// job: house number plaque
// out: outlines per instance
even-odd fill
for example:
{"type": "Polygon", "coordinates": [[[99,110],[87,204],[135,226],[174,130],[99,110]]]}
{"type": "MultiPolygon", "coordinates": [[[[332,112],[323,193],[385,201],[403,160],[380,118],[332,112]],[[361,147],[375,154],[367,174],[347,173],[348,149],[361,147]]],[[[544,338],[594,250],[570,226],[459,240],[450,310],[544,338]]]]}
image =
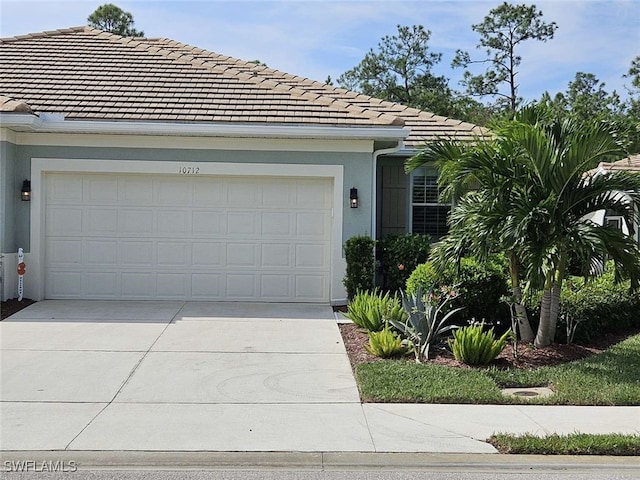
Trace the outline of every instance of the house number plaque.
{"type": "Polygon", "coordinates": [[[194,166],[180,166],[179,169],[179,173],[185,175],[194,175],[199,174],[200,170],[200,167],[194,166]]]}

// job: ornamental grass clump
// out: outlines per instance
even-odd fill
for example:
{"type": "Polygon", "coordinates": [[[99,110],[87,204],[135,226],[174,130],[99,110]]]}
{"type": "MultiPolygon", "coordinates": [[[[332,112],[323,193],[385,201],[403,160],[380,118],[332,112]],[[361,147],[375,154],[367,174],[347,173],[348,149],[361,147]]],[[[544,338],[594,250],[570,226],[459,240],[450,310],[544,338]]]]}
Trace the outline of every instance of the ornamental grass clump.
{"type": "Polygon", "coordinates": [[[394,332],[388,327],[378,332],[369,332],[369,341],[368,345],[365,345],[366,350],[373,355],[382,358],[390,358],[402,356],[406,352],[406,348],[399,335],[394,332]]]}
{"type": "Polygon", "coordinates": [[[378,332],[384,329],[392,319],[399,321],[406,319],[406,315],[401,306],[399,301],[395,295],[391,295],[387,293],[383,295],[381,292],[367,292],[359,291],[355,296],[348,306],[348,310],[343,315],[358,326],[365,329],[370,332],[378,332]]]}
{"type": "Polygon", "coordinates": [[[448,340],[449,345],[456,359],[468,365],[486,365],[495,359],[505,349],[511,331],[508,331],[498,339],[496,340],[493,327],[487,331],[484,330],[484,324],[482,323],[461,328],[453,332],[453,339],[448,340]]]}

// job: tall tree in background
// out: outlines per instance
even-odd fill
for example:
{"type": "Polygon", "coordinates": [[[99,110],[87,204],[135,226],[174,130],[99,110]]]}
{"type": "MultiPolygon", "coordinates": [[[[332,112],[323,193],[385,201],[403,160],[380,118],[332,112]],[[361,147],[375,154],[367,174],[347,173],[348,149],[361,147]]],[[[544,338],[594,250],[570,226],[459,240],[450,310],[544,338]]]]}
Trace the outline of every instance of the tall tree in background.
{"type": "Polygon", "coordinates": [[[96,9],[87,19],[89,26],[118,35],[132,37],[144,37],[144,31],[139,31],[134,28],[134,22],[132,14],[124,11],[114,4],[104,4],[96,9]]]}
{"type": "Polygon", "coordinates": [[[441,60],[442,54],[431,52],[428,43],[432,34],[421,25],[405,26],[398,25],[397,35],[383,37],[379,43],[377,52],[371,49],[357,66],[338,77],[337,83],[340,87],[361,92],[367,95],[443,115],[482,124],[487,123],[489,115],[483,105],[470,98],[457,98],[448,85],[448,79],[443,76],[432,75],[432,67],[441,60]]]}
{"type": "Polygon", "coordinates": [[[545,23],[542,19],[543,13],[534,5],[513,5],[506,2],[491,10],[482,23],[472,25],[472,29],[480,35],[480,41],[476,48],[485,50],[487,59],[473,60],[468,52],[458,50],[451,66],[467,68],[472,64],[488,64],[486,72],[474,76],[468,69],[464,73],[462,83],[470,95],[498,97],[498,104],[506,103],[511,116],[514,115],[519,102],[517,76],[522,57],[517,54],[516,50],[522,42],[532,39],[545,42],[553,38],[557,26],[555,22],[545,23]],[[503,85],[507,87],[505,93],[503,85]]]}
{"type": "Polygon", "coordinates": [[[577,72],[573,81],[569,82],[567,92],[559,92],[552,98],[548,91],[544,93],[538,102],[551,111],[556,118],[565,119],[569,118],[574,121],[586,124],[596,120],[615,125],[625,147],[630,154],[640,152],[640,109],[634,109],[634,98],[624,103],[616,91],[609,93],[604,82],[602,82],[592,73],[577,72]]]}
{"type": "Polygon", "coordinates": [[[630,153],[640,153],[640,56],[636,56],[632,61],[628,72],[622,77],[631,79],[631,87],[627,87],[630,97],[628,101],[628,115],[630,118],[630,122],[635,130],[634,143],[633,141],[630,147],[630,153]]]}

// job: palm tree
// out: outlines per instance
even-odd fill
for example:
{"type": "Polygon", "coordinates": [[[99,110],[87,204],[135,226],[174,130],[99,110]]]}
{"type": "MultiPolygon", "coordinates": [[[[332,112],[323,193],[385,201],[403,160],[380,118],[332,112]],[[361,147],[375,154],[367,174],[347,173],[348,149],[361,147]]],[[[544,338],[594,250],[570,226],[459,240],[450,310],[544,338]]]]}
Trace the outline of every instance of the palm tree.
{"type": "Polygon", "coordinates": [[[522,147],[520,160],[524,163],[527,174],[521,178],[512,198],[513,216],[509,222],[515,233],[514,237],[527,267],[526,277],[531,285],[542,289],[540,321],[535,341],[536,346],[545,346],[553,342],[559,310],[560,293],[570,259],[574,258],[583,264],[594,264],[606,257],[615,261],[617,278],[628,277],[634,290],[640,285],[640,247],[632,238],[617,230],[596,224],[588,220],[596,211],[611,210],[623,217],[631,232],[639,217],[640,201],[640,176],[621,171],[597,176],[589,171],[602,160],[624,156],[624,151],[615,131],[603,123],[597,122],[587,125],[569,119],[561,122],[546,120],[538,109],[525,109],[521,118],[504,126],[499,133],[522,147]]]}
{"type": "Polygon", "coordinates": [[[523,302],[521,283],[521,265],[512,234],[513,230],[505,229],[505,219],[510,216],[509,207],[516,181],[523,173],[519,159],[519,147],[507,138],[497,137],[490,140],[479,140],[474,144],[440,140],[428,146],[407,162],[405,168],[409,172],[427,163],[436,165],[440,171],[439,182],[444,200],[459,199],[449,218],[449,234],[433,249],[432,258],[436,269],[443,271],[449,261],[458,261],[464,255],[470,253],[484,261],[491,252],[505,252],[509,262],[509,271],[519,334],[523,341],[530,342],[535,338],[523,302]]]}
{"type": "Polygon", "coordinates": [[[527,332],[519,280],[521,265],[529,287],[542,289],[540,321],[535,340],[536,346],[545,346],[553,341],[559,309],[560,293],[569,260],[573,257],[585,263],[594,263],[608,257],[615,261],[617,278],[630,277],[632,289],[640,285],[640,246],[629,237],[617,230],[595,224],[587,219],[591,213],[602,210],[612,210],[623,217],[631,232],[640,215],[640,176],[621,171],[597,177],[588,171],[600,161],[623,156],[624,152],[614,131],[602,123],[582,125],[570,120],[562,122],[548,120],[540,107],[526,107],[518,113],[513,121],[503,122],[494,129],[495,137],[472,145],[461,145],[445,140],[436,143],[408,161],[406,167],[409,171],[427,162],[436,162],[441,171],[441,182],[447,195],[459,194],[461,199],[450,215],[450,235],[436,251],[442,261],[452,261],[466,249],[472,249],[482,257],[490,248],[506,252],[509,259],[514,297],[518,300],[518,318],[522,337],[526,342],[534,336],[527,332]],[[469,192],[471,186],[478,188],[476,192],[469,192]]]}

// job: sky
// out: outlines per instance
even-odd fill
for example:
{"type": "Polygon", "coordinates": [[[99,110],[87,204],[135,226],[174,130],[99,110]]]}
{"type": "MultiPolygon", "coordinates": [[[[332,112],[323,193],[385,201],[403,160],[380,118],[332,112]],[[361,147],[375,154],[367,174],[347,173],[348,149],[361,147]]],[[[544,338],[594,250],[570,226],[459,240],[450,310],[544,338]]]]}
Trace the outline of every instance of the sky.
{"type": "MultiPolygon", "coordinates": [[[[419,1],[399,0],[231,0],[126,0],[0,0],[0,38],[87,24],[86,18],[99,6],[110,1],[133,15],[136,27],[150,37],[164,37],[244,60],[259,60],[276,69],[323,82],[330,75],[334,80],[341,74],[357,65],[371,48],[375,50],[382,37],[396,34],[398,25],[422,25],[431,32],[430,51],[442,53],[442,61],[433,69],[434,73],[449,78],[451,87],[461,91],[459,83],[463,70],[451,68],[450,64],[457,49],[468,50],[473,58],[484,58],[483,51],[476,48],[479,38],[470,26],[481,22],[491,9],[499,5],[501,0],[423,0],[419,1]]],[[[518,78],[520,95],[527,100],[538,99],[543,92],[566,91],[568,84],[579,71],[595,74],[609,92],[616,90],[624,99],[629,81],[623,78],[635,56],[640,55],[640,0],[601,1],[591,0],[560,0],[531,2],[522,0],[514,3],[534,3],[543,13],[545,22],[555,21],[558,26],[554,39],[546,42],[531,40],[523,43],[518,52],[522,57],[518,78]]]]}

